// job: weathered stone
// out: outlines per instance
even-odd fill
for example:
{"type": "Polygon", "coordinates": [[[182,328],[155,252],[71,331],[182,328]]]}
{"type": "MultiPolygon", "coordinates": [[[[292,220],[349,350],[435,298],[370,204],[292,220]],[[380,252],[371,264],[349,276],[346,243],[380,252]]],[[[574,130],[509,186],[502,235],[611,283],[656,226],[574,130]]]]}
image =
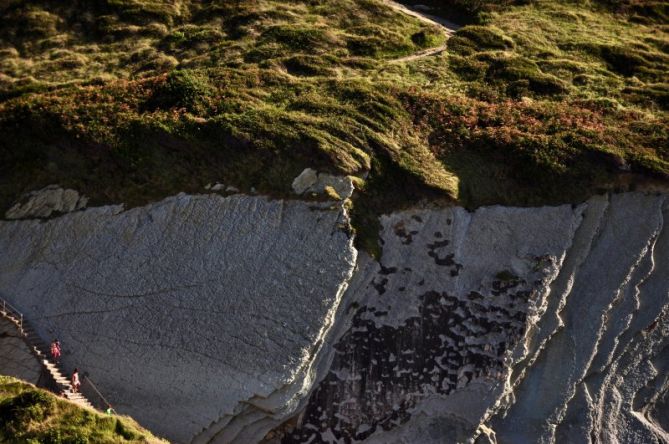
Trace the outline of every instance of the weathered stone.
{"type": "Polygon", "coordinates": [[[323,194],[333,197],[336,195],[339,200],[350,198],[354,190],[354,187],[351,178],[346,176],[337,176],[325,173],[318,173],[311,168],[307,168],[294,180],[292,186],[295,193],[300,194],[310,193],[323,194]],[[335,193],[327,193],[329,187],[335,193]]]}
{"type": "Polygon", "coordinates": [[[46,339],[57,335],[66,345],[65,364],[85,368],[119,410],[178,441],[234,443],[285,442],[447,443],[452,442],[663,442],[669,440],[669,260],[669,199],[662,195],[626,194],[592,199],[582,205],[535,208],[485,207],[471,213],[461,208],[405,211],[382,217],[382,261],[360,254],[354,274],[355,249],[344,231],[345,217],[330,204],[271,201],[258,197],[178,196],[154,205],[121,213],[118,207],[90,209],[45,222],[0,222],[0,293],[23,309],[46,339]]]}
{"type": "Polygon", "coordinates": [[[297,194],[303,194],[313,186],[316,182],[318,178],[318,175],[316,171],[310,168],[306,168],[302,173],[295,178],[292,184],[293,191],[297,194]]]}
{"type": "Polygon", "coordinates": [[[304,413],[302,427],[286,438],[286,442],[324,442],[327,435],[347,441],[394,442],[461,442],[474,434],[502,393],[501,378],[505,371],[507,361],[523,338],[530,306],[538,288],[554,278],[581,218],[582,209],[572,210],[571,205],[553,208],[525,209],[493,207],[470,213],[460,208],[403,212],[382,218],[383,262],[360,271],[368,274],[367,287],[350,286],[360,307],[356,310],[350,327],[335,346],[330,370],[314,392],[304,413]],[[519,279],[502,283],[495,277],[503,270],[511,270],[519,279]],[[395,428],[411,421],[421,424],[393,432],[395,428]],[[537,256],[547,259],[537,268],[537,256]],[[437,439],[427,440],[427,436],[436,433],[437,439]]]}
{"type": "Polygon", "coordinates": [[[521,209],[492,207],[469,213],[461,209],[402,212],[382,219],[383,262],[362,265],[343,300],[351,310],[338,313],[351,321],[339,320],[327,367],[300,415],[300,427],[285,436],[283,443],[330,442],[406,443],[493,442],[587,442],[594,438],[600,442],[666,442],[669,412],[665,395],[669,390],[669,230],[663,225],[669,214],[667,197],[630,194],[594,199],[579,207],[521,209]]]}
{"type": "Polygon", "coordinates": [[[346,199],[351,197],[354,190],[352,180],[346,176],[336,176],[324,173],[320,173],[315,184],[312,185],[309,190],[310,191],[320,194],[325,194],[328,187],[331,187],[335,192],[338,197],[339,195],[340,200],[346,199]]]}
{"type": "Polygon", "coordinates": [[[20,202],[16,204],[6,212],[5,217],[9,219],[46,218],[52,215],[57,214],[67,213],[85,208],[88,202],[88,198],[79,195],[77,191],[70,189],[63,189],[56,185],[50,185],[38,191],[31,192],[21,199],[25,202],[20,202]]]}
{"type": "Polygon", "coordinates": [[[19,334],[19,332],[15,324],[0,316],[0,375],[12,376],[24,380],[33,384],[38,384],[42,372],[42,368],[38,360],[31,352],[23,338],[19,334]]]}
{"type": "Polygon", "coordinates": [[[26,314],[42,338],[58,337],[64,345],[63,363],[69,372],[76,366],[91,378],[118,412],[131,415],[156,432],[179,442],[207,441],[214,436],[227,436],[224,428],[245,437],[241,442],[255,442],[293,411],[304,390],[311,385],[312,367],[354,266],[356,254],[347,233],[338,229],[345,217],[341,211],[311,203],[272,201],[260,197],[180,196],[150,206],[119,213],[114,207],[88,209],[45,222],[0,222],[0,293],[26,314]]]}

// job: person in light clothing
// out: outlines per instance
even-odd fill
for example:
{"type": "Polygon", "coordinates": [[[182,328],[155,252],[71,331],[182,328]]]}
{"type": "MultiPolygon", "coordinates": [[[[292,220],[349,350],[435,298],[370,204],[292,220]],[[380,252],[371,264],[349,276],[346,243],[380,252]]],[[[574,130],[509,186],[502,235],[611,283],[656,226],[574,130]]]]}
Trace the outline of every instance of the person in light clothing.
{"type": "Polygon", "coordinates": [[[79,368],[75,368],[73,373],[72,374],[71,379],[72,391],[76,393],[77,392],[79,392],[80,386],[81,385],[80,380],[78,369],[79,368]]]}

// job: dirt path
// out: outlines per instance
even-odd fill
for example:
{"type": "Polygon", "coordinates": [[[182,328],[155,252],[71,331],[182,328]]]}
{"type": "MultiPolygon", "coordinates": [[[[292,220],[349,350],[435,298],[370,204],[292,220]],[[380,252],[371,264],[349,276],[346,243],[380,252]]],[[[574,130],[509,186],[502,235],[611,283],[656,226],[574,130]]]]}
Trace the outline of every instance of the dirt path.
{"type": "MultiPolygon", "coordinates": [[[[401,4],[391,0],[386,0],[386,3],[392,8],[398,11],[416,18],[426,23],[438,26],[444,33],[447,38],[451,36],[460,26],[443,18],[435,16],[411,9],[401,4]]],[[[407,62],[422,58],[439,54],[447,50],[447,46],[445,42],[444,44],[438,47],[432,48],[407,56],[392,60],[391,63],[398,63],[407,62]]]]}

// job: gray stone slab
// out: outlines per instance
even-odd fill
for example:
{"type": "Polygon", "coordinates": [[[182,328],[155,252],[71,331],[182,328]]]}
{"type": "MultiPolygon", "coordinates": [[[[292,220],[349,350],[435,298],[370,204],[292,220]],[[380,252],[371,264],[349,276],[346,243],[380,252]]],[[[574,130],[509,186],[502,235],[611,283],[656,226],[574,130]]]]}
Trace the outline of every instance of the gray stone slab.
{"type": "Polygon", "coordinates": [[[263,415],[279,420],[297,402],[315,357],[354,267],[356,253],[348,236],[341,228],[343,215],[339,207],[297,202],[273,201],[258,197],[179,196],[142,208],[121,212],[116,208],[101,208],[75,213],[45,222],[0,222],[0,294],[22,310],[44,338],[59,337],[63,345],[65,367],[71,369],[76,366],[89,376],[119,412],[130,415],[155,432],[177,441],[186,442],[211,425],[253,407],[253,399],[263,401],[263,415]],[[271,396],[281,393],[276,403],[271,396]]]}

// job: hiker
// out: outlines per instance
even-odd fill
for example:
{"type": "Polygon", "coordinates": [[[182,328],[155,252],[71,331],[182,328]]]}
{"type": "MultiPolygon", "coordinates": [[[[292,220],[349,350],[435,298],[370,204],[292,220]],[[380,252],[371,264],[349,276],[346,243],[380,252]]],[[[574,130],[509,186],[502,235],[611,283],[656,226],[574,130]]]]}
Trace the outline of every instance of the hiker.
{"type": "Polygon", "coordinates": [[[79,392],[80,384],[81,386],[78,370],[78,368],[75,368],[73,373],[72,374],[71,378],[72,392],[75,393],[79,392]]]}
{"type": "Polygon", "coordinates": [[[59,341],[55,338],[51,345],[50,351],[52,359],[57,363],[58,363],[61,355],[61,349],[59,341]]]}

